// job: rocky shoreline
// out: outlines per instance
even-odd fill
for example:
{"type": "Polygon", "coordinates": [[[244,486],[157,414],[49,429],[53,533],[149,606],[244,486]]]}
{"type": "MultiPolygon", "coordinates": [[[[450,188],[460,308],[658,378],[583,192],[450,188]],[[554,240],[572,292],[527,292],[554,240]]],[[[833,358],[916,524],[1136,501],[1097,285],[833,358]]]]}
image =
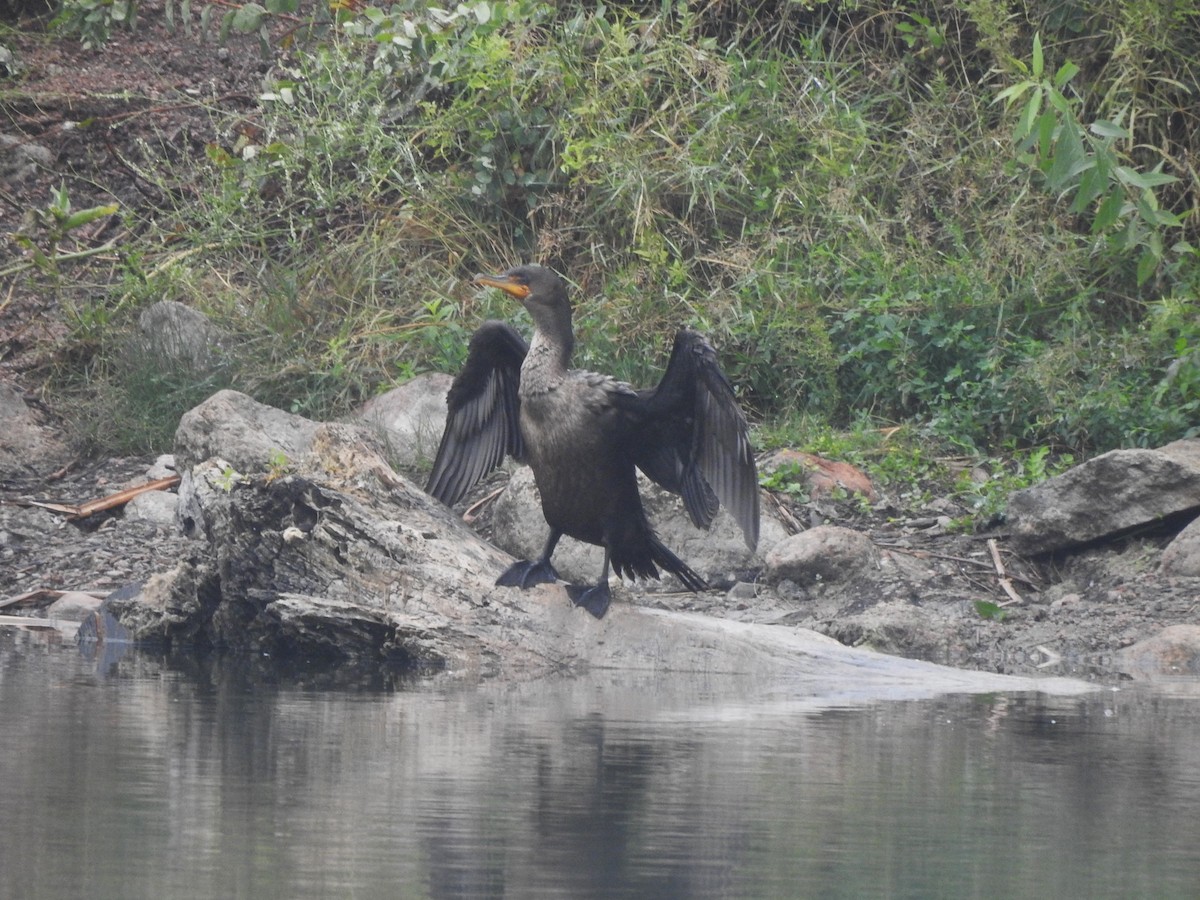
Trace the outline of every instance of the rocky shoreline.
{"type": "MultiPolygon", "coordinates": [[[[101,460],[63,469],[60,439],[38,423],[35,409],[8,401],[13,424],[0,442],[4,487],[0,516],[0,616],[85,621],[84,635],[112,634],[117,627],[154,646],[201,646],[336,666],[508,676],[606,666],[727,669],[777,662],[760,637],[818,633],[851,647],[997,674],[1075,676],[1106,682],[1200,674],[1200,498],[1200,441],[1181,441],[1158,450],[1114,451],[1011,497],[1009,522],[990,536],[954,534],[945,529],[945,504],[900,511],[885,497],[871,503],[836,501],[818,480],[832,466],[814,466],[809,501],[791,505],[767,494],[759,556],[746,552],[734,524],[721,516],[708,534],[695,529],[672,496],[648,490],[651,515],[664,539],[714,586],[698,596],[655,581],[619,589],[612,616],[595,625],[581,621],[558,585],[522,592],[492,585],[511,554],[527,555],[541,545],[544,526],[529,473],[520,469],[498,474],[467,502],[475,532],[404,477],[436,443],[444,410],[445,376],[430,376],[376,399],[348,424],[314,423],[227,390],[183,416],[176,438],[176,454],[150,467],[147,460],[101,460]],[[177,492],[149,491],[111,510],[72,520],[51,503],[78,503],[157,478],[174,469],[183,481],[177,492]],[[715,620],[759,630],[714,653],[710,631],[715,620]],[[691,612],[702,618],[653,619],[691,612]]],[[[556,559],[565,578],[584,577],[598,567],[595,548],[577,546],[556,559]]],[[[840,487],[876,491],[843,473],[840,487]]]]}

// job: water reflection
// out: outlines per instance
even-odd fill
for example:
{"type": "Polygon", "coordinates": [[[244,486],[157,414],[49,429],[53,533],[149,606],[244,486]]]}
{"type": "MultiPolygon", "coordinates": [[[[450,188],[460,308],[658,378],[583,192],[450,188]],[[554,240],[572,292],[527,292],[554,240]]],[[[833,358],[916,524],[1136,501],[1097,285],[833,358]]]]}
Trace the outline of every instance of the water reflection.
{"type": "Polygon", "coordinates": [[[212,662],[191,661],[188,672],[134,655],[101,675],[72,649],[9,634],[0,636],[0,810],[0,897],[972,897],[1193,897],[1200,858],[1200,710],[1192,694],[1104,692],[1080,698],[1000,695],[832,707],[818,697],[736,681],[605,675],[584,679],[462,687],[419,684],[384,690],[302,690],[212,662]]]}

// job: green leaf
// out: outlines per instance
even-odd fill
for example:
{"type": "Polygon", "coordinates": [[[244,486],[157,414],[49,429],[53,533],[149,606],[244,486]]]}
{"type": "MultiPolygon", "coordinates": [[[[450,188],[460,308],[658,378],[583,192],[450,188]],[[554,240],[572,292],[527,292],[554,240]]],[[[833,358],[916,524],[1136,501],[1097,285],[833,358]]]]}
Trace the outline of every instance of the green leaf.
{"type": "Polygon", "coordinates": [[[1060,89],[1074,77],[1079,71],[1079,66],[1068,60],[1060,68],[1056,74],[1053,81],[1054,87],[1060,89]]]}
{"type": "Polygon", "coordinates": [[[69,231],[103,217],[115,214],[119,208],[119,204],[111,204],[82,210],[71,215],[64,221],[62,226],[64,231],[69,231]]]}
{"type": "Polygon", "coordinates": [[[1035,80],[1041,80],[1044,70],[1044,58],[1041,40],[1040,33],[1035,33],[1033,41],[1032,74],[1035,80]]]}
{"type": "Polygon", "coordinates": [[[1137,207],[1139,215],[1146,224],[1157,230],[1166,227],[1182,227],[1183,223],[1181,218],[1167,210],[1160,209],[1157,199],[1151,190],[1144,190],[1139,197],[1137,207]]]}
{"type": "Polygon", "coordinates": [[[205,145],[205,154],[210,161],[220,166],[228,166],[232,165],[237,161],[225,149],[214,143],[210,143],[205,145]]]}
{"type": "Polygon", "coordinates": [[[1001,622],[1007,617],[1007,613],[1004,609],[994,602],[982,600],[978,600],[974,602],[974,608],[981,618],[1001,622]]]}
{"type": "Polygon", "coordinates": [[[235,10],[230,21],[230,26],[237,32],[245,34],[258,30],[261,26],[266,15],[266,9],[257,3],[250,2],[235,10]]]}
{"type": "Polygon", "coordinates": [[[222,18],[218,36],[218,41],[222,46],[226,43],[232,28],[233,20],[237,12],[233,10],[229,10],[222,18]]]}
{"type": "Polygon", "coordinates": [[[1061,130],[1056,144],[1053,162],[1047,175],[1047,181],[1052,190],[1058,192],[1070,187],[1073,181],[1071,173],[1085,156],[1085,152],[1078,131],[1068,123],[1061,130]]]}
{"type": "Polygon", "coordinates": [[[1135,187],[1145,189],[1179,181],[1177,177],[1157,171],[1141,173],[1127,167],[1117,167],[1117,176],[1125,183],[1135,187]]]}
{"type": "Polygon", "coordinates": [[[1008,102],[1017,100],[1025,93],[1032,88],[1036,86],[1036,82],[1030,80],[1026,80],[1010,86],[999,92],[993,100],[993,103],[1004,101],[1008,102]]]}
{"type": "Polygon", "coordinates": [[[56,218],[63,219],[69,215],[71,207],[69,196],[64,185],[60,185],[58,189],[52,192],[51,203],[49,208],[56,218]]]}
{"type": "Polygon", "coordinates": [[[206,3],[201,10],[200,15],[200,42],[205,43],[208,39],[211,26],[211,22],[215,7],[206,3]]]}
{"type": "Polygon", "coordinates": [[[1057,120],[1052,111],[1047,111],[1037,119],[1038,152],[1040,160],[1045,161],[1050,159],[1057,124],[1057,120]]]}
{"type": "Polygon", "coordinates": [[[1108,120],[1098,120],[1089,125],[1089,131],[1098,136],[1105,138],[1128,139],[1131,135],[1126,129],[1108,120]]]}
{"type": "Polygon", "coordinates": [[[1091,227],[1091,233],[1096,234],[1104,232],[1114,225],[1121,217],[1125,199],[1122,190],[1114,187],[1101,204],[1091,227]]]}
{"type": "Polygon", "coordinates": [[[266,10],[273,14],[286,14],[295,13],[298,9],[299,0],[266,0],[266,10]]]}
{"type": "Polygon", "coordinates": [[[1099,196],[1107,186],[1107,182],[1094,162],[1090,160],[1091,164],[1081,171],[1078,190],[1070,208],[1073,214],[1083,214],[1099,196]]]}
{"type": "Polygon", "coordinates": [[[1159,259],[1154,254],[1151,249],[1147,248],[1139,260],[1137,267],[1136,279],[1139,287],[1143,285],[1154,273],[1158,266],[1159,259]]]}
{"type": "Polygon", "coordinates": [[[1022,140],[1031,133],[1042,104],[1042,89],[1038,86],[1030,97],[1013,137],[1018,141],[1022,140]]]}
{"type": "Polygon", "coordinates": [[[1068,98],[1059,91],[1052,89],[1047,89],[1047,98],[1049,102],[1062,116],[1065,120],[1074,124],[1076,118],[1072,103],[1068,98]]]}

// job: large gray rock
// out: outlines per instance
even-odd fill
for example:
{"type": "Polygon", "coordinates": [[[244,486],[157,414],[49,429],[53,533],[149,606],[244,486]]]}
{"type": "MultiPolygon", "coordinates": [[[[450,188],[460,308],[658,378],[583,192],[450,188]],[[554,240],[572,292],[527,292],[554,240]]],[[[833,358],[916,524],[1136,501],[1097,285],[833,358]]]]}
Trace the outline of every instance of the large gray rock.
{"type": "Polygon", "coordinates": [[[291,463],[309,453],[319,424],[260,403],[237,391],[221,390],[182,416],[174,438],[177,465],[181,474],[197,463],[218,455],[239,472],[250,473],[266,472],[277,462],[291,463]]]}
{"type": "Polygon", "coordinates": [[[1200,518],[1193,521],[1178,534],[1164,550],[1160,562],[1161,571],[1166,575],[1200,577],[1200,518]]]}
{"type": "MultiPolygon", "coordinates": [[[[726,582],[749,580],[761,565],[761,560],[747,548],[740,527],[725,510],[720,510],[709,531],[696,528],[691,522],[679,498],[661,489],[639,474],[639,483],[646,511],[657,534],[666,546],[709,581],[726,582]]],[[[542,514],[540,498],[530,469],[522,467],[513,474],[495,506],[492,519],[493,541],[516,558],[534,559],[541,553],[550,530],[542,514]]],[[[563,578],[573,582],[591,584],[598,578],[604,562],[601,548],[563,537],[553,558],[554,566],[563,578]]],[[[771,546],[787,536],[783,526],[772,517],[764,514],[760,529],[759,547],[771,546]]],[[[673,576],[665,576],[661,583],[649,582],[641,586],[645,589],[681,590],[673,576]]]]}
{"type": "Polygon", "coordinates": [[[800,585],[812,585],[818,583],[856,582],[874,575],[880,567],[880,554],[866,534],[839,526],[822,525],[789,537],[772,548],[766,556],[766,567],[763,574],[767,584],[777,584],[786,579],[800,585]]]}
{"type": "Polygon", "coordinates": [[[1086,544],[1139,526],[1159,522],[1165,517],[1200,508],[1200,439],[1180,440],[1155,450],[1117,450],[1106,453],[1033,487],[1012,493],[1008,502],[1008,516],[1016,549],[1028,553],[1043,553],[1086,544]]]}
{"type": "MultiPolygon", "coordinates": [[[[49,169],[53,166],[54,156],[50,150],[29,140],[12,135],[0,134],[0,181],[14,185],[35,175],[39,169],[49,169]]],[[[0,54],[4,53],[4,48],[0,47],[0,54]]]]}
{"type": "Polygon", "coordinates": [[[159,301],[144,309],[139,318],[141,337],[139,350],[146,353],[163,367],[199,376],[210,374],[222,365],[224,355],[223,344],[227,337],[202,313],[175,301],[159,301]]]}
{"type": "Polygon", "coordinates": [[[1171,625],[1156,634],[1120,651],[1116,661],[1119,670],[1137,680],[1166,680],[1184,677],[1193,679],[1200,674],[1200,626],[1192,624],[1171,625]]]}
{"type": "Polygon", "coordinates": [[[171,526],[177,521],[178,495],[166,491],[156,490],[138,494],[124,505],[124,518],[131,521],[141,521],[160,526],[171,526]]]}
{"type": "Polygon", "coordinates": [[[355,413],[353,420],[379,430],[387,446],[389,456],[398,466],[415,467],[434,458],[447,418],[446,396],[452,382],[451,376],[440,373],[429,373],[414,378],[402,385],[369,400],[355,413]]]}

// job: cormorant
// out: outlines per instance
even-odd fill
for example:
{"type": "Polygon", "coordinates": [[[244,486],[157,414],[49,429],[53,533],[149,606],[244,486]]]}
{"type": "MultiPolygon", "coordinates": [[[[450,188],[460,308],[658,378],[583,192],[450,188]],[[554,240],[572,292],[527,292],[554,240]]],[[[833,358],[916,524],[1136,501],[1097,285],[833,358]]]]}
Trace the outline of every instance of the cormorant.
{"type": "Polygon", "coordinates": [[[471,338],[466,362],[449,389],[447,422],[426,491],[451,506],[508,454],[531,465],[550,532],[540,559],[515,563],[495,583],[525,588],[559,579],[550,558],[562,534],[605,548],[603,572],[595,586],[567,585],[572,601],[600,619],[610,605],[609,566],[620,576],[658,577],[661,566],[694,592],[707,588],[706,581],[660,542],[647,519],[638,490],[635,467],[664,488],[680,495],[694,524],[709,527],[721,502],[733,513],[751,550],[758,545],[759,501],[756,467],[743,415],[711,345],[698,332],[686,327],[677,332],[667,369],[657,387],[638,391],[609,376],[569,368],[573,345],[572,311],[564,281],[548,268],[523,264],[498,275],[476,275],[473,283],[497,288],[520,300],[534,321],[534,333],[529,346],[510,324],[487,320],[471,338]]]}

